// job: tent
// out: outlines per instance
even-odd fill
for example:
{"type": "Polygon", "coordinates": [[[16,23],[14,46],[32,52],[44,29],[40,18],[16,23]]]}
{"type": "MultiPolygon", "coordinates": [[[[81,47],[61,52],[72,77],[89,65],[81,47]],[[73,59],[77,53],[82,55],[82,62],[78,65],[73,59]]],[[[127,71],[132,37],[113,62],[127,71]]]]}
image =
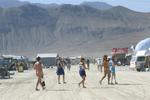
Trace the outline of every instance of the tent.
{"type": "Polygon", "coordinates": [[[48,68],[48,67],[52,66],[56,66],[56,61],[58,54],[56,53],[41,53],[36,55],[38,56],[36,57],[41,57],[42,64],[46,67],[48,68]]]}
{"type": "Polygon", "coordinates": [[[150,38],[147,38],[143,40],[138,43],[135,48],[135,52],[143,50],[149,50],[150,46],[150,38]]]}

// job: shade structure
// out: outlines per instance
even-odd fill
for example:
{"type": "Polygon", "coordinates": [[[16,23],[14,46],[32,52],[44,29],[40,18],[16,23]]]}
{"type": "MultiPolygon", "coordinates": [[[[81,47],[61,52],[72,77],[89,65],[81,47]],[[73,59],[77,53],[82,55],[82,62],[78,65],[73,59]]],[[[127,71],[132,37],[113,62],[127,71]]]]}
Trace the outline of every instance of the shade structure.
{"type": "Polygon", "coordinates": [[[143,40],[138,43],[135,48],[135,51],[148,50],[149,50],[150,46],[150,38],[147,38],[143,40]]]}

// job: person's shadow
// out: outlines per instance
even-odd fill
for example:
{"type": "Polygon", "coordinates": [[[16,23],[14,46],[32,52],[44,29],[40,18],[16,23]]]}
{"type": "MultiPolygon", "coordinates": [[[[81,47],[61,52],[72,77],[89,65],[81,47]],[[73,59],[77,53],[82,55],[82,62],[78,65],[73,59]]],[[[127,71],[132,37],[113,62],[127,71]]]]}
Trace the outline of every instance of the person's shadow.
{"type": "Polygon", "coordinates": [[[134,83],[136,84],[132,83],[134,84],[128,83],[120,83],[118,84],[114,84],[117,85],[144,85],[142,84],[134,83]]]}
{"type": "Polygon", "coordinates": [[[87,89],[111,89],[116,87],[110,86],[104,86],[102,87],[87,87],[87,89]]]}
{"type": "Polygon", "coordinates": [[[46,89],[46,91],[58,91],[62,92],[67,91],[71,91],[73,90],[63,89],[46,89]]]}
{"type": "Polygon", "coordinates": [[[88,87],[86,88],[93,89],[111,89],[116,87],[114,86],[121,86],[126,85],[124,86],[133,85],[144,85],[142,84],[134,83],[136,84],[132,83],[134,84],[128,83],[118,83],[120,84],[115,84],[106,86],[98,87],[88,87]]]}

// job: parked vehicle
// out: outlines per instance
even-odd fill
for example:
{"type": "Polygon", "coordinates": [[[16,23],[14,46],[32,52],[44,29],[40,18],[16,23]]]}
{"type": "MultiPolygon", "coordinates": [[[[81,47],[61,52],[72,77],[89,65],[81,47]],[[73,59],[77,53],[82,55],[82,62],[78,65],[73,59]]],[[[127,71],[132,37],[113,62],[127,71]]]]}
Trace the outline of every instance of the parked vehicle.
{"type": "Polygon", "coordinates": [[[8,60],[9,61],[8,70],[10,71],[17,70],[17,65],[20,63],[22,63],[23,67],[23,70],[28,70],[29,66],[29,62],[27,57],[21,56],[8,55],[4,55],[1,57],[5,60],[8,60]]]}
{"type": "Polygon", "coordinates": [[[70,61],[71,59],[71,64],[74,65],[78,65],[80,61],[81,56],[76,56],[78,57],[69,57],[70,61]]]}
{"type": "Polygon", "coordinates": [[[10,74],[8,69],[9,61],[8,60],[0,59],[0,74],[1,78],[6,78],[6,77],[10,78],[10,74]]]}
{"type": "Polygon", "coordinates": [[[146,55],[146,50],[141,50],[143,51],[139,51],[133,56],[132,57],[132,58],[130,62],[130,68],[135,69],[138,71],[145,71],[146,67],[147,69],[148,67],[149,58],[148,60],[149,56],[146,55]]]}
{"type": "Polygon", "coordinates": [[[130,65],[130,62],[132,58],[132,54],[127,54],[125,58],[126,58],[126,62],[125,65],[130,65]]]}

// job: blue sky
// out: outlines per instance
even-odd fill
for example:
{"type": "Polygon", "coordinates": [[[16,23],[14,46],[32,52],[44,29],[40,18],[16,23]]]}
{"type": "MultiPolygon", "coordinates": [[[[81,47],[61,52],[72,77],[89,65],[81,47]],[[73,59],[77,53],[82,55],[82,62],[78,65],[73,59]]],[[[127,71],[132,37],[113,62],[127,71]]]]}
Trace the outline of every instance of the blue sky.
{"type": "Polygon", "coordinates": [[[35,3],[43,3],[48,4],[52,3],[63,4],[80,4],[81,2],[88,1],[96,1],[105,2],[114,6],[119,5],[121,5],[128,8],[136,11],[145,12],[150,12],[150,0],[19,0],[22,1],[27,1],[35,3]]]}

